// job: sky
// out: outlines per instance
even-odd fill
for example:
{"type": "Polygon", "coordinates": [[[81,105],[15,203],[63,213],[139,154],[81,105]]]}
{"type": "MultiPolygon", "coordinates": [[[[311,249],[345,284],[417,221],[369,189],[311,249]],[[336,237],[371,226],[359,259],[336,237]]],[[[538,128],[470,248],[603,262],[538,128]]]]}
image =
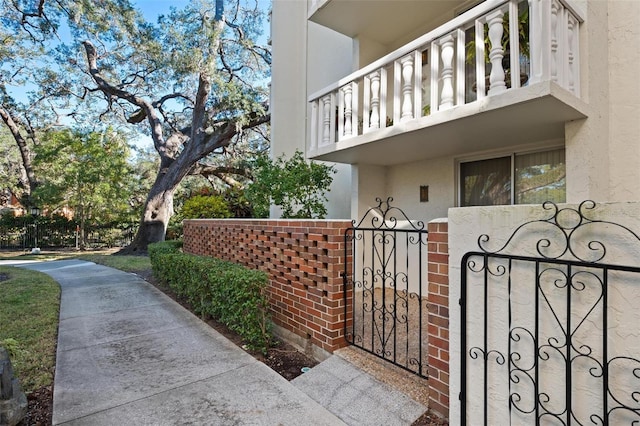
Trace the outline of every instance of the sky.
{"type": "MultiPolygon", "coordinates": [[[[155,22],[158,16],[168,14],[172,6],[178,9],[180,9],[189,3],[189,0],[134,0],[133,3],[140,9],[147,20],[150,21],[155,22]]],[[[132,143],[141,148],[150,147],[153,145],[151,137],[146,135],[141,134],[139,138],[132,143]]],[[[266,41],[270,35],[269,21],[265,20],[265,26],[263,30],[262,37],[257,41],[260,43],[266,43],[266,41]]],[[[270,8],[271,0],[257,0],[260,7],[264,9],[270,8]]]]}
{"type": "MultiPolygon", "coordinates": [[[[132,0],[132,2],[143,14],[147,20],[155,23],[159,15],[165,15],[169,13],[172,6],[177,9],[181,9],[191,1],[187,0],[132,0]]],[[[27,97],[27,93],[32,87],[27,86],[21,87],[8,87],[9,91],[16,100],[20,101],[26,101],[27,97]]],[[[139,148],[152,147],[152,138],[142,134],[135,140],[131,142],[139,148]]],[[[262,36],[258,41],[260,43],[265,43],[269,36],[270,29],[268,20],[265,20],[265,25],[262,36]]],[[[271,0],[257,0],[260,7],[265,10],[270,8],[271,0]]]]}
{"type": "MultiPolygon", "coordinates": [[[[147,21],[156,22],[158,16],[169,14],[171,5],[177,9],[181,9],[190,1],[186,0],[138,0],[133,2],[142,12],[147,21]]],[[[138,138],[130,142],[138,148],[145,149],[153,146],[153,142],[151,137],[141,133],[138,138]]]]}
{"type": "Polygon", "coordinates": [[[188,0],[138,0],[133,2],[143,13],[146,19],[154,23],[159,15],[168,14],[172,5],[177,9],[180,9],[188,3],[188,0]]]}

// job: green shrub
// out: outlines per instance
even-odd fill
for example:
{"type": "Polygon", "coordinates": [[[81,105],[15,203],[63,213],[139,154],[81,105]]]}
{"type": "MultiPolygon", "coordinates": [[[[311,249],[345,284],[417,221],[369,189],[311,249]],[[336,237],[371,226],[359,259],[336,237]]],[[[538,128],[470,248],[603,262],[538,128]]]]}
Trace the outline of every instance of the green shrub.
{"type": "Polygon", "coordinates": [[[158,280],[167,285],[190,304],[194,312],[200,315],[209,315],[226,325],[241,336],[249,348],[265,353],[271,342],[271,325],[268,313],[268,302],[265,292],[268,282],[267,273],[249,269],[237,264],[213,258],[182,253],[178,251],[180,245],[172,241],[150,244],[148,249],[154,275],[158,280]]]}
{"type": "Polygon", "coordinates": [[[213,218],[227,218],[231,217],[231,213],[226,202],[222,197],[213,195],[207,196],[201,195],[197,195],[186,200],[181,210],[181,214],[184,219],[213,218]]]}
{"type": "Polygon", "coordinates": [[[327,213],[325,203],[327,199],[325,194],[330,188],[333,179],[332,175],[336,172],[334,167],[322,163],[306,161],[302,152],[298,150],[288,159],[283,155],[273,160],[265,156],[258,157],[253,164],[253,181],[246,190],[246,196],[252,204],[255,217],[268,217],[271,203],[282,208],[282,218],[324,218],[327,213]]]}

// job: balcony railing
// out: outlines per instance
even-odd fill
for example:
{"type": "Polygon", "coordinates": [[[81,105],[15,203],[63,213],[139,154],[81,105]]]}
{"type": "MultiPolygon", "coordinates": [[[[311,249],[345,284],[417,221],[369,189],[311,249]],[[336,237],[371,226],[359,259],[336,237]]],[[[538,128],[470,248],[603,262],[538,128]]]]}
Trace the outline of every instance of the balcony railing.
{"type": "Polygon", "coordinates": [[[522,87],[545,81],[554,82],[579,98],[579,27],[583,20],[566,0],[488,0],[441,26],[343,79],[312,95],[311,151],[345,140],[426,116],[522,87]]]}

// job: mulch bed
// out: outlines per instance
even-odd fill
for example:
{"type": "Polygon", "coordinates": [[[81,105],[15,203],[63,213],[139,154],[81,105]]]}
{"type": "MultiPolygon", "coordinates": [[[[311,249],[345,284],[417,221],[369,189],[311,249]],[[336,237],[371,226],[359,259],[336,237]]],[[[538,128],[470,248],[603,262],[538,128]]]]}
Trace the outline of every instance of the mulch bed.
{"type": "Polygon", "coordinates": [[[449,422],[446,420],[441,418],[434,414],[428,411],[424,414],[413,423],[412,426],[449,426],[449,422]]]}
{"type": "Polygon", "coordinates": [[[28,406],[27,416],[17,425],[19,426],[48,426],[52,424],[53,398],[53,390],[51,386],[44,386],[32,392],[27,396],[28,406]]]}

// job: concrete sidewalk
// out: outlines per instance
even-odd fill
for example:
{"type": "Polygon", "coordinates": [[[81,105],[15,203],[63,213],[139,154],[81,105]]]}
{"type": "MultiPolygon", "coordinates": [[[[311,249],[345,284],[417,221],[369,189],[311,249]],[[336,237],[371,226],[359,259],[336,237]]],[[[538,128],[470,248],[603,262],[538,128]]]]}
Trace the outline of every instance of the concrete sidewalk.
{"type": "Polygon", "coordinates": [[[17,265],[22,267],[47,273],[60,283],[62,291],[54,393],[53,424],[84,425],[171,425],[182,424],[217,425],[343,425],[342,421],[265,365],[257,361],[165,295],[135,275],[76,259],[17,265]]]}
{"type": "Polygon", "coordinates": [[[60,283],[62,289],[54,393],[53,424],[78,425],[328,425],[409,425],[428,409],[399,390],[383,383],[339,356],[334,355],[291,383],[232,343],[157,289],[135,275],[80,260],[62,260],[36,263],[17,263],[13,265],[47,273],[60,283]]]}

